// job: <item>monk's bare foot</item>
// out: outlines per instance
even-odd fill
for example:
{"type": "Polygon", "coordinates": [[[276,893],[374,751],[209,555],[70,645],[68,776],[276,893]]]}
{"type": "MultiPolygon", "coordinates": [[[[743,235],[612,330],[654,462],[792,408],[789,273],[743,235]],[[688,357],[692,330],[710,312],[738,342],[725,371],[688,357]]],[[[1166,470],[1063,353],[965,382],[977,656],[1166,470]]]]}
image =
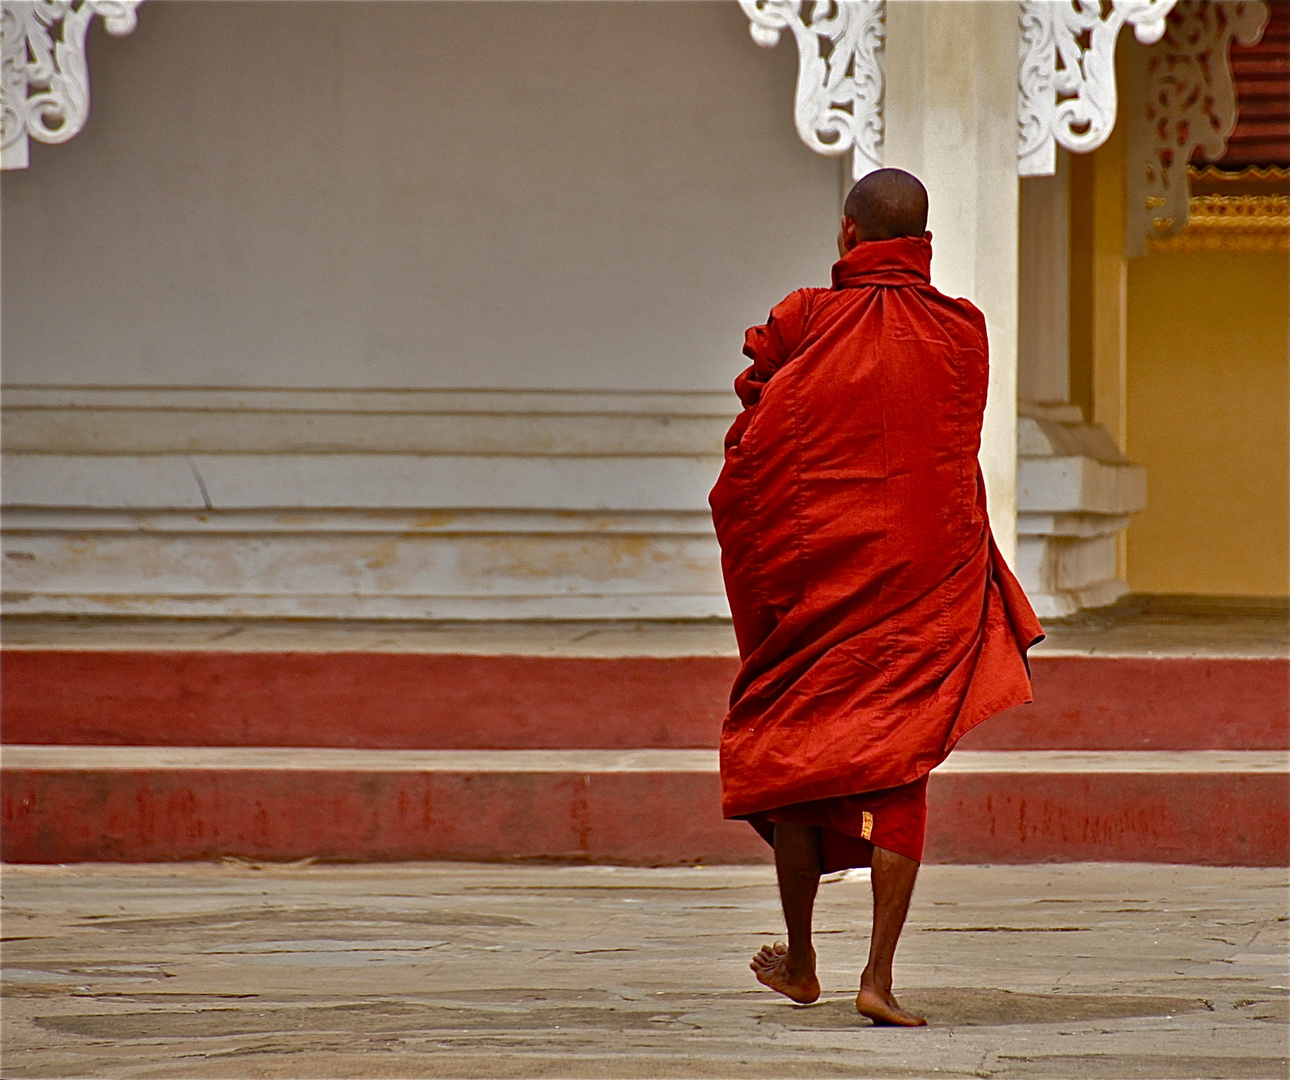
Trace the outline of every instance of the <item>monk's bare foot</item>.
{"type": "Polygon", "coordinates": [[[859,1013],[869,1018],[878,1026],[904,1026],[911,1027],[924,1026],[928,1023],[925,1018],[911,1014],[901,1008],[889,989],[883,990],[873,985],[862,982],[856,1001],[856,1007],[859,1013]]]}
{"type": "Polygon", "coordinates": [[[820,987],[815,971],[815,955],[813,949],[808,966],[804,967],[790,964],[787,946],[782,942],[777,942],[772,946],[764,946],[752,960],[750,967],[760,982],[800,1004],[814,1003],[820,997],[820,987]]]}

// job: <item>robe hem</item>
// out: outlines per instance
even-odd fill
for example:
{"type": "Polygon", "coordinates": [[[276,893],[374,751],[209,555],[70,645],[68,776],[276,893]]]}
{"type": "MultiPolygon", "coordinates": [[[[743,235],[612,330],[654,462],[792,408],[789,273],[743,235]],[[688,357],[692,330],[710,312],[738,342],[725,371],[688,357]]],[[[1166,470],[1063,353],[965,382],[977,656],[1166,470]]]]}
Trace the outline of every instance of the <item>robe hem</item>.
{"type": "Polygon", "coordinates": [[[739,801],[732,804],[723,796],[722,805],[723,818],[727,820],[742,820],[753,814],[763,813],[804,802],[811,802],[829,798],[863,795],[911,783],[921,778],[943,763],[963,736],[980,724],[1013,707],[1033,703],[1033,694],[1027,693],[1023,698],[1003,700],[999,705],[987,705],[980,716],[961,726],[956,724],[939,759],[923,768],[923,758],[910,773],[895,774],[900,778],[857,789],[849,784],[841,782],[776,791],[770,802],[759,799],[754,802],[739,801]]]}

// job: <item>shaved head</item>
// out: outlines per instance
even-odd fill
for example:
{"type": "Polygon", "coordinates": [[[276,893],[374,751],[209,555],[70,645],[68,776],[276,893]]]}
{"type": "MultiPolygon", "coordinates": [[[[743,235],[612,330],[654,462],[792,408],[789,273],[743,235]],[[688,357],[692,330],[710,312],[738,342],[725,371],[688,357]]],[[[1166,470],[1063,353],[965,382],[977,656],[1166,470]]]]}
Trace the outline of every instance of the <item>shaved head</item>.
{"type": "Polygon", "coordinates": [[[845,201],[844,216],[854,222],[859,240],[884,240],[907,236],[922,237],[925,233],[928,214],[928,196],[923,184],[913,175],[900,169],[884,168],[867,174],[852,187],[845,201]]]}

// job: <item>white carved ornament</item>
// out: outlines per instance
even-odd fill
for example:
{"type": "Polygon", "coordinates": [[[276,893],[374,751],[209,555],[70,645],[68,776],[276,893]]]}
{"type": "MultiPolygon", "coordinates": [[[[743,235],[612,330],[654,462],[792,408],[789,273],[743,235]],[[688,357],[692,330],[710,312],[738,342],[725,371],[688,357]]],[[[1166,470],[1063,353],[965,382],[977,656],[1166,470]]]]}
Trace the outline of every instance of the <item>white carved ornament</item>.
{"type": "Polygon", "coordinates": [[[107,31],[118,36],[130,33],[136,25],[136,9],[143,0],[6,0],[0,7],[0,169],[26,168],[28,164],[28,138],[55,144],[67,141],[81,130],[89,113],[90,99],[85,40],[90,21],[96,15],[103,17],[107,31]]]}
{"type": "Polygon", "coordinates": [[[1259,41],[1270,15],[1266,3],[1243,0],[1183,0],[1171,13],[1164,36],[1145,55],[1145,110],[1131,131],[1127,254],[1144,255],[1147,236],[1165,238],[1180,233],[1188,221],[1191,188],[1186,167],[1198,147],[1209,162],[1221,159],[1237,119],[1237,102],[1229,55],[1232,39],[1247,45],[1259,41]]]}
{"type": "Polygon", "coordinates": [[[883,119],[881,109],[884,87],[883,48],[885,0],[739,0],[749,20],[751,36],[762,47],[774,47],[786,27],[793,33],[798,51],[798,74],[794,115],[798,133],[809,148],[825,156],[840,157],[851,151],[854,180],[882,166],[883,119]]]}
{"type": "Polygon", "coordinates": [[[1117,105],[1115,70],[1115,44],[1123,25],[1133,25],[1137,41],[1150,45],[1164,34],[1164,19],[1177,0],[1111,0],[1109,6],[1099,0],[1020,0],[1019,137],[1019,176],[1054,175],[1057,144],[1075,152],[1089,152],[1104,142],[1115,124],[1117,105]]]}
{"type": "MultiPolygon", "coordinates": [[[[1110,133],[1116,117],[1115,45],[1122,26],[1133,25],[1137,39],[1147,45],[1162,37],[1165,17],[1177,0],[1020,0],[1019,126],[1018,171],[1023,176],[1054,174],[1058,144],[1078,153],[1096,149],[1110,133]]],[[[740,0],[755,42],[768,48],[778,43],[783,29],[791,30],[799,50],[795,116],[798,133],[809,148],[826,156],[841,156],[851,150],[855,179],[882,165],[885,13],[884,0],[740,0]]]]}

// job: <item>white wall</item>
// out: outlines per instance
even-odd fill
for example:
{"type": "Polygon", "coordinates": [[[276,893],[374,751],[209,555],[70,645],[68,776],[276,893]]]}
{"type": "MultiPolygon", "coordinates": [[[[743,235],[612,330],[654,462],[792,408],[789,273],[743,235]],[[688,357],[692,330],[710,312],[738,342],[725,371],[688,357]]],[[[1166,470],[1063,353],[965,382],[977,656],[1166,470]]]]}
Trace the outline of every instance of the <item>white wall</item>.
{"type": "Polygon", "coordinates": [[[19,613],[448,618],[711,618],[727,611],[705,495],[719,468],[744,331],[792,288],[829,281],[840,168],[799,144],[792,122],[796,51],[758,49],[736,3],[147,2],[132,37],[91,39],[92,114],[85,131],[65,146],[33,145],[31,169],[2,176],[6,610],[19,613]]]}
{"type": "Polygon", "coordinates": [[[10,385],[486,388],[725,389],[741,366],[742,331],[793,287],[826,283],[833,252],[839,168],[799,144],[791,121],[796,50],[757,48],[736,3],[151,2],[132,36],[116,40],[95,29],[91,41],[92,114],[84,132],[63,147],[33,144],[31,169],[3,175],[3,376],[10,385]]]}
{"type": "Polygon", "coordinates": [[[18,388],[5,394],[4,577],[6,611],[18,614],[111,614],[466,619],[709,618],[727,613],[706,494],[719,468],[731,397],[727,392],[355,391],[18,388]]]}

